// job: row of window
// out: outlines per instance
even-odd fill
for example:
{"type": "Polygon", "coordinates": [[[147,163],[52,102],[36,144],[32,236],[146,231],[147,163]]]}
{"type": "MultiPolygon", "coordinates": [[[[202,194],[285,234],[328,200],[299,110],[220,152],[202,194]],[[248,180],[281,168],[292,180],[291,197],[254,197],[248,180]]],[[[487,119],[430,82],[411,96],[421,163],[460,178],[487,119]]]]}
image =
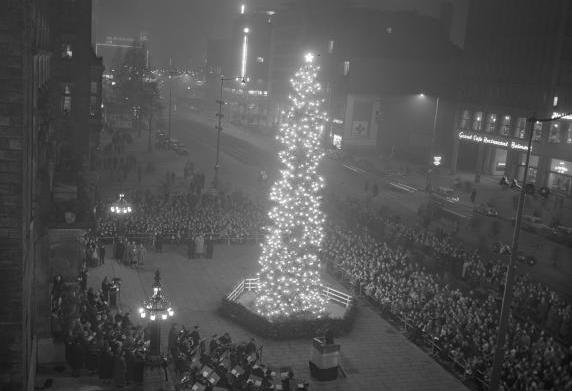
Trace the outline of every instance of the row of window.
{"type": "MultiPolygon", "coordinates": [[[[500,120],[496,113],[486,113],[479,111],[473,112],[464,109],[460,125],[461,129],[466,130],[496,134],[507,137],[525,138],[526,132],[526,117],[519,117],[514,119],[509,115],[500,116],[500,120]]],[[[547,140],[551,143],[565,143],[572,144],[572,121],[559,121],[548,124],[549,130],[547,140]]],[[[538,141],[542,140],[543,124],[537,121],[534,125],[533,141],[538,141]]]]}
{"type": "MultiPolygon", "coordinates": [[[[62,111],[65,116],[71,114],[72,97],[71,84],[64,84],[62,94],[62,111]]],[[[90,112],[90,116],[93,117],[98,113],[99,109],[97,93],[98,93],[98,83],[93,81],[92,80],[90,87],[90,93],[91,91],[90,100],[90,106],[89,110],[90,112]]]]}

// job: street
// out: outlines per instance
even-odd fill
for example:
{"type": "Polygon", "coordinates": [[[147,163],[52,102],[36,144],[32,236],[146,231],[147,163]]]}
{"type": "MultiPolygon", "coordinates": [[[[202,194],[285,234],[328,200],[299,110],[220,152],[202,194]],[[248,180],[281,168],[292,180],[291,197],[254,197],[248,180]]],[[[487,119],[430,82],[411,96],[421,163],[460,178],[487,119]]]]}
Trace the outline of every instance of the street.
{"type": "MultiPolygon", "coordinates": [[[[221,184],[229,188],[239,188],[259,200],[266,200],[268,187],[272,183],[279,167],[272,138],[267,135],[254,133],[258,130],[244,130],[223,121],[223,130],[220,143],[221,151],[219,176],[221,184]],[[270,175],[266,184],[259,183],[259,172],[263,169],[270,175]]],[[[373,206],[387,206],[392,214],[398,214],[415,223],[418,206],[427,200],[427,194],[419,189],[413,192],[401,191],[387,186],[387,182],[409,183],[407,177],[395,179],[381,178],[369,172],[341,161],[324,158],[321,165],[322,173],[326,181],[326,191],[343,197],[348,196],[365,199],[365,182],[378,184],[379,194],[372,202],[373,206]]],[[[572,287],[569,282],[572,278],[572,264],[567,260],[572,259],[572,249],[556,244],[530,232],[522,231],[520,249],[524,254],[534,256],[538,262],[535,266],[519,265],[525,273],[553,288],[568,297],[572,297],[572,287]],[[553,266],[551,258],[554,252],[554,247],[560,247],[561,255],[558,269],[553,266]]],[[[173,137],[184,143],[189,153],[188,159],[192,160],[208,177],[212,178],[216,150],[215,105],[212,112],[197,112],[188,108],[186,104],[179,104],[173,115],[173,137]]],[[[462,241],[478,246],[478,236],[468,228],[469,220],[472,215],[472,206],[468,200],[463,199],[458,203],[448,206],[452,211],[466,216],[466,227],[458,233],[462,241]]],[[[509,244],[512,237],[513,226],[510,221],[499,220],[500,231],[497,239],[489,235],[490,225],[494,218],[484,218],[485,223],[479,235],[486,237],[490,244],[496,240],[509,244]]],[[[182,167],[187,157],[180,157],[182,167]]]]}

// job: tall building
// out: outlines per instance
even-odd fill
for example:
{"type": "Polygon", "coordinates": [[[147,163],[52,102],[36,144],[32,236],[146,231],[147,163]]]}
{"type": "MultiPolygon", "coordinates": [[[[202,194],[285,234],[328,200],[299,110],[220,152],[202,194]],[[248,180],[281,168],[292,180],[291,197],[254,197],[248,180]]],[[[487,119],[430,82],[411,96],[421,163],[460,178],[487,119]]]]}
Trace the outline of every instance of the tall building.
{"type": "MultiPolygon", "coordinates": [[[[75,193],[71,198],[85,203],[89,196],[89,185],[85,180],[96,158],[95,152],[102,127],[101,114],[101,78],[103,71],[102,58],[95,55],[91,38],[91,0],[79,2],[53,0],[50,4],[50,16],[53,24],[52,31],[52,50],[55,54],[53,64],[53,85],[55,106],[54,117],[57,138],[56,153],[56,161],[54,173],[54,197],[56,201],[69,201],[70,193],[75,193]]],[[[85,212],[77,210],[78,217],[84,217],[79,214],[85,212]]]]}
{"type": "Polygon", "coordinates": [[[207,56],[207,81],[210,85],[211,97],[214,93],[218,94],[220,86],[220,77],[229,78],[237,78],[237,80],[229,80],[224,83],[224,98],[230,104],[229,111],[230,121],[249,126],[258,126],[267,124],[269,77],[270,45],[273,26],[272,20],[274,12],[263,9],[250,9],[247,2],[237,2],[231,28],[231,36],[226,39],[212,39],[208,41],[207,56]]]}
{"type": "Polygon", "coordinates": [[[34,388],[36,361],[41,355],[44,341],[52,342],[50,324],[51,316],[50,281],[56,272],[75,279],[79,270],[81,257],[74,258],[62,268],[54,264],[52,254],[56,250],[50,240],[56,226],[65,226],[67,232],[70,228],[87,227],[86,220],[90,213],[80,205],[82,199],[87,206],[88,179],[100,126],[102,60],[95,57],[91,43],[91,1],[7,0],[6,12],[0,13],[0,49],[3,60],[0,67],[0,199],[0,272],[5,279],[0,286],[0,294],[4,301],[0,311],[0,385],[13,389],[30,390],[34,388]],[[64,220],[65,212],[76,219],[64,220]],[[58,198],[65,194],[65,200],[58,198]]]}
{"type": "MultiPolygon", "coordinates": [[[[525,129],[527,117],[549,118],[555,113],[564,113],[572,111],[572,5],[566,0],[543,2],[532,0],[475,0],[470,3],[465,42],[466,53],[461,86],[460,104],[457,110],[453,135],[455,140],[450,159],[452,170],[460,168],[480,173],[522,178],[526,146],[525,129]]],[[[572,195],[572,122],[570,117],[555,122],[534,124],[534,135],[529,180],[539,186],[547,186],[562,195],[572,195]]]]}
{"type": "Polygon", "coordinates": [[[95,54],[104,59],[104,65],[106,70],[110,72],[118,65],[122,63],[125,56],[128,50],[134,49],[142,51],[146,57],[147,66],[149,66],[149,59],[150,53],[148,47],[148,43],[149,37],[147,33],[141,32],[138,38],[129,37],[107,36],[104,42],[97,42],[95,45],[95,54]]]}
{"type": "Polygon", "coordinates": [[[369,150],[384,154],[396,154],[400,157],[420,163],[430,164],[433,153],[441,154],[443,129],[449,129],[452,116],[451,102],[455,94],[455,88],[462,51],[449,40],[450,17],[438,19],[410,11],[382,11],[370,9],[349,8],[340,10],[335,17],[336,23],[321,46],[328,94],[330,116],[333,121],[330,137],[340,139],[346,149],[369,150]]]}
{"type": "Polygon", "coordinates": [[[0,67],[0,169],[0,272],[3,277],[0,292],[4,304],[0,307],[0,384],[23,390],[33,389],[36,364],[37,328],[39,323],[49,319],[38,319],[37,302],[47,292],[38,292],[34,287],[47,249],[45,245],[45,222],[43,218],[47,208],[44,201],[49,200],[47,168],[53,157],[49,147],[53,140],[53,129],[50,123],[48,88],[51,62],[50,23],[46,2],[35,0],[29,1],[7,0],[3,8],[10,11],[0,13],[0,49],[2,56],[0,67]]]}

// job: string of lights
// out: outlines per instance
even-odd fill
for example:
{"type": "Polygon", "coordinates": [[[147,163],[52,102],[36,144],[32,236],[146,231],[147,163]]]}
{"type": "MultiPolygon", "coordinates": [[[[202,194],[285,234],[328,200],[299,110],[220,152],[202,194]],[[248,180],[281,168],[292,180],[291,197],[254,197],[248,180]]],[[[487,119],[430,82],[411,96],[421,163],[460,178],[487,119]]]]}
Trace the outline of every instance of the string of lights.
{"type": "Polygon", "coordinates": [[[313,61],[313,55],[307,54],[305,62],[290,81],[294,93],[289,97],[290,107],[284,114],[286,119],[281,125],[277,138],[282,148],[278,155],[283,167],[280,173],[280,177],[273,185],[270,192],[270,200],[275,204],[268,213],[272,224],[268,227],[259,262],[261,268],[258,275],[260,283],[256,304],[257,312],[270,320],[286,317],[311,315],[318,318],[325,310],[326,300],[321,294],[320,268],[318,255],[324,237],[323,228],[325,217],[320,208],[321,202],[320,192],[324,186],[324,181],[317,171],[318,165],[324,154],[320,142],[327,116],[320,109],[324,101],[320,84],[317,80],[319,68],[313,61]]]}

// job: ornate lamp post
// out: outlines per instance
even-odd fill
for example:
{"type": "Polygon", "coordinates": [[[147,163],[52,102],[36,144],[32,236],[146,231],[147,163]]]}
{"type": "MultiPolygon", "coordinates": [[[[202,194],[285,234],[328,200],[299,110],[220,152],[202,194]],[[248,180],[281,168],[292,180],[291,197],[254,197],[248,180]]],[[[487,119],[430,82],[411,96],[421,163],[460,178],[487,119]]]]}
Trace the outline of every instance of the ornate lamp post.
{"type": "Polygon", "coordinates": [[[130,214],[133,210],[131,204],[127,201],[125,199],[125,194],[121,193],[120,192],[118,200],[113,203],[110,208],[111,213],[112,213],[118,216],[130,214]]]}
{"type": "Polygon", "coordinates": [[[121,235],[124,236],[125,232],[124,222],[122,218],[124,216],[128,216],[133,212],[133,208],[129,202],[125,198],[125,193],[120,193],[118,199],[111,205],[110,210],[111,213],[119,218],[120,224],[120,228],[119,230],[121,235]]]}
{"type": "Polygon", "coordinates": [[[160,356],[160,326],[161,322],[167,320],[174,315],[174,311],[169,300],[164,296],[160,279],[160,274],[159,270],[156,270],[154,280],[153,289],[153,293],[149,298],[144,301],[143,306],[139,308],[139,314],[142,319],[148,318],[151,322],[152,331],[151,335],[150,354],[154,356],[160,356]]]}

